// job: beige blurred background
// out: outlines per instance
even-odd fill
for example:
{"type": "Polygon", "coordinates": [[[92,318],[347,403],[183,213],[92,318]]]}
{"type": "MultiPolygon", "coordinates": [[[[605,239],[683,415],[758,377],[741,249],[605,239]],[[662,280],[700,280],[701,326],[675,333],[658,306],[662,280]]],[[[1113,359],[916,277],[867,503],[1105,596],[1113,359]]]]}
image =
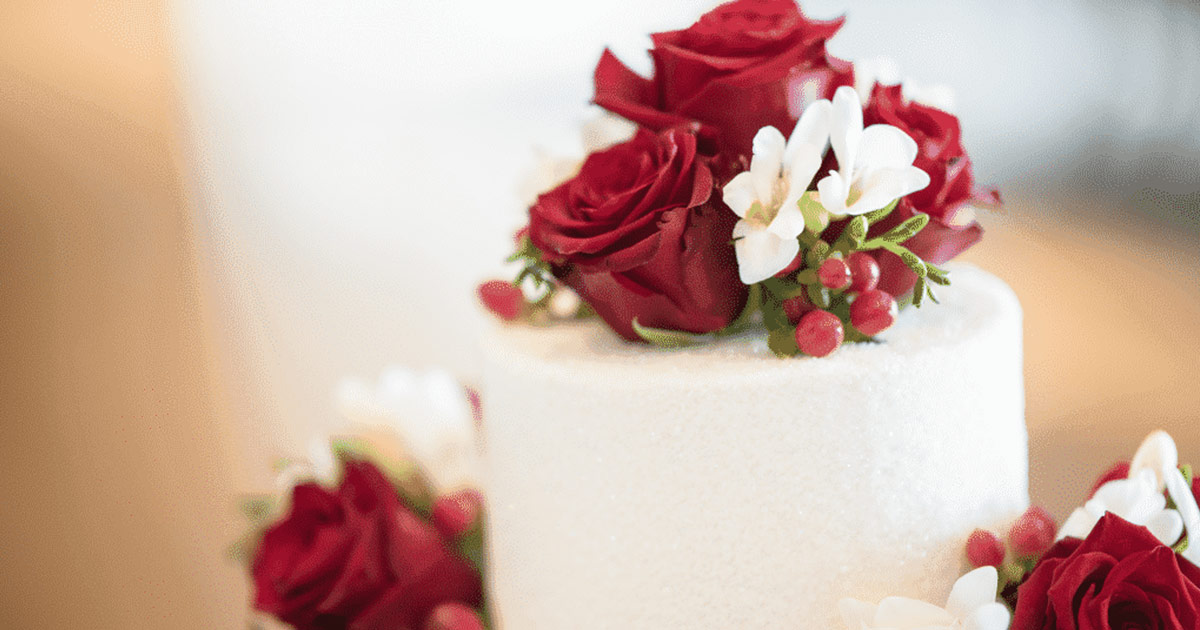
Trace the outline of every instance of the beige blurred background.
{"type": "MultiPolygon", "coordinates": [[[[223,332],[200,270],[206,264],[197,240],[177,94],[164,7],[149,1],[7,0],[0,9],[0,423],[0,627],[58,629],[239,628],[245,616],[245,586],[240,570],[224,558],[224,547],[240,533],[233,498],[252,478],[228,402],[229,381],[215,342],[223,332]]],[[[1062,516],[1079,500],[1090,477],[1110,461],[1129,453],[1149,428],[1162,426],[1175,433],[1184,452],[1200,456],[1200,356],[1200,265],[1194,201],[1150,188],[1087,194],[1044,186],[1037,192],[1010,185],[1007,212],[987,218],[991,236],[968,257],[1004,277],[1019,293],[1026,310],[1027,384],[1034,498],[1062,516]]]]}

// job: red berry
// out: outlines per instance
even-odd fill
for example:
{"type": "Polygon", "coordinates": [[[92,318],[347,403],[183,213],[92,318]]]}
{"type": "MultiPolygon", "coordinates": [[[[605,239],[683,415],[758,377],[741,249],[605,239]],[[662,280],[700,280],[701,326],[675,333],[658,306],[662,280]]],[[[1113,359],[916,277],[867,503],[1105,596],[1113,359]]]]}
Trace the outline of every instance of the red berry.
{"type": "Polygon", "coordinates": [[[850,308],[851,324],[859,331],[868,336],[874,336],[891,327],[897,318],[899,311],[896,301],[891,295],[883,291],[875,289],[859,294],[855,299],[850,308]]]}
{"type": "Polygon", "coordinates": [[[1003,562],[1005,555],[1005,548],[1003,542],[992,532],[980,529],[976,529],[968,538],[966,549],[968,560],[976,568],[987,566],[999,567],[1003,562]]]}
{"type": "Polygon", "coordinates": [[[424,630],[485,630],[477,612],[473,609],[463,604],[455,602],[447,602],[439,605],[431,612],[424,625],[424,630]]]}
{"type": "Polygon", "coordinates": [[[1103,473],[1097,480],[1093,486],[1089,494],[1089,498],[1094,497],[1099,488],[1108,482],[1128,478],[1130,470],[1131,462],[1118,462],[1103,473]]]}
{"type": "Polygon", "coordinates": [[[473,489],[465,489],[454,493],[438,497],[433,504],[431,519],[434,526],[443,537],[449,540],[454,540],[469,532],[477,523],[481,515],[483,502],[481,494],[473,489]]]}
{"type": "Polygon", "coordinates": [[[1041,507],[1035,506],[1030,508],[1015,523],[1009,533],[1009,542],[1014,552],[1020,556],[1039,556],[1047,551],[1055,542],[1057,526],[1053,518],[1041,507]]]}
{"type": "Polygon", "coordinates": [[[777,273],[773,276],[777,278],[782,278],[796,271],[803,264],[803,252],[801,252],[784,269],[777,273]]]}
{"type": "Polygon", "coordinates": [[[837,258],[829,258],[822,263],[818,270],[817,275],[820,282],[825,288],[833,290],[844,288],[851,284],[851,269],[844,260],[837,258]]]}
{"type": "Polygon", "coordinates": [[[809,299],[806,293],[802,293],[800,296],[787,299],[782,302],[783,309],[790,322],[794,324],[798,323],[804,314],[816,308],[809,299]]]}
{"type": "Polygon", "coordinates": [[[851,285],[849,290],[854,293],[861,293],[875,289],[879,282],[881,271],[878,262],[870,255],[864,252],[855,252],[848,257],[847,261],[852,277],[851,285]]]}
{"type": "Polygon", "coordinates": [[[825,357],[835,351],[842,343],[844,339],[844,327],[840,319],[832,313],[822,310],[814,310],[807,313],[801,318],[795,333],[795,340],[800,350],[808,355],[816,357],[825,357]]]}
{"type": "Polygon", "coordinates": [[[507,321],[513,321],[519,317],[524,305],[524,296],[520,288],[508,282],[497,280],[482,283],[478,288],[478,296],[486,308],[499,317],[507,321]]]}

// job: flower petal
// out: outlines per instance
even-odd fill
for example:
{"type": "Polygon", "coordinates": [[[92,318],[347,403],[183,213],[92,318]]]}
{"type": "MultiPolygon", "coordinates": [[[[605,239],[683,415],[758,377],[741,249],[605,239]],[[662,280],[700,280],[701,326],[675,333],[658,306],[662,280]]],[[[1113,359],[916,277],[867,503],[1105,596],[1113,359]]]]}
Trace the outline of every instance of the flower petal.
{"type": "Polygon", "coordinates": [[[929,182],[929,176],[915,166],[902,169],[884,169],[875,171],[864,181],[857,182],[859,197],[844,212],[850,215],[860,215],[884,207],[892,201],[927,186],[929,182]]]}
{"type": "Polygon", "coordinates": [[[858,630],[861,628],[869,628],[872,621],[875,615],[876,605],[863,601],[850,598],[845,598],[839,601],[838,605],[843,621],[847,627],[853,630],[858,630]]]}
{"type": "Polygon", "coordinates": [[[975,610],[969,615],[962,619],[962,630],[1008,630],[1011,619],[1011,612],[1002,604],[993,602],[975,610]]]}
{"type": "Polygon", "coordinates": [[[804,218],[795,200],[780,207],[775,218],[767,227],[770,232],[781,238],[795,240],[805,229],[804,218]]]}
{"type": "Polygon", "coordinates": [[[764,227],[754,223],[743,220],[736,224],[733,233],[740,277],[743,283],[748,285],[757,283],[772,277],[791,263],[800,251],[800,245],[796,238],[781,238],[764,227]]]}
{"type": "Polygon", "coordinates": [[[1057,539],[1069,537],[1084,539],[1088,536],[1098,521],[1099,518],[1083,507],[1075,509],[1062,526],[1058,534],[1057,539]]]}
{"type": "Polygon", "coordinates": [[[930,603],[903,597],[887,597],[881,601],[876,611],[874,622],[874,626],[880,628],[923,628],[929,626],[951,626],[956,619],[946,610],[930,603]]]}
{"type": "Polygon", "coordinates": [[[1158,512],[1148,519],[1145,526],[1159,541],[1168,546],[1172,546],[1179,541],[1184,531],[1184,522],[1178,511],[1171,509],[1166,509],[1158,512]]]}
{"type": "Polygon", "coordinates": [[[857,153],[863,130],[863,114],[861,101],[852,87],[842,85],[835,93],[832,103],[832,119],[830,140],[839,165],[840,172],[847,177],[855,171],[857,153]]]}
{"type": "Polygon", "coordinates": [[[820,180],[817,186],[821,204],[833,215],[846,215],[846,200],[848,192],[846,184],[840,173],[831,170],[830,174],[820,180]]]}
{"type": "Polygon", "coordinates": [[[859,144],[855,172],[864,176],[881,169],[897,169],[912,165],[918,153],[917,143],[906,133],[896,126],[877,124],[866,128],[863,132],[859,144]]]}
{"type": "Polygon", "coordinates": [[[746,214],[754,203],[758,200],[751,173],[747,171],[739,174],[727,183],[722,190],[723,202],[739,217],[744,218],[746,214]]]}
{"type": "Polygon", "coordinates": [[[829,141],[829,136],[833,113],[832,104],[829,100],[820,100],[813,103],[806,108],[797,123],[788,139],[784,157],[784,167],[790,169],[801,156],[807,157],[812,154],[818,154],[822,158],[829,141]]]}
{"type": "Polygon", "coordinates": [[[1150,434],[1141,444],[1131,462],[1130,473],[1131,479],[1140,469],[1147,468],[1154,471],[1159,490],[1165,488],[1165,478],[1169,471],[1178,468],[1178,452],[1176,444],[1169,434],[1164,431],[1159,430],[1150,434]]]}
{"type": "Polygon", "coordinates": [[[951,614],[960,619],[965,619],[975,610],[987,604],[995,602],[998,583],[998,572],[994,567],[987,566],[976,569],[959,578],[954,585],[948,599],[946,608],[951,614]]]}
{"type": "Polygon", "coordinates": [[[750,172],[753,177],[754,186],[758,199],[766,205],[772,202],[775,188],[783,168],[784,155],[786,147],[786,140],[778,129],[771,127],[763,127],[758,131],[753,140],[753,156],[751,162],[750,172]]]}

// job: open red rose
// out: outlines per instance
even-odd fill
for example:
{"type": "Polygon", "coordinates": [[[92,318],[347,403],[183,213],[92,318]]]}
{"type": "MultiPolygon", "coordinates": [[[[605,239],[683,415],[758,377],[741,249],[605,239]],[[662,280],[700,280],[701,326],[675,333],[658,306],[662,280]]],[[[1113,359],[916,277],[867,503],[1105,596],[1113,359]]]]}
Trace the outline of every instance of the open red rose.
{"type": "Polygon", "coordinates": [[[477,607],[482,599],[480,576],[471,566],[448,550],[436,530],[401,502],[394,487],[373,465],[356,460],[344,464],[344,481],[335,492],[310,483],[295,487],[289,514],[265,532],[253,562],[256,607],[301,630],[403,630],[419,628],[431,611],[442,602],[459,602],[477,607]]]}
{"type": "MultiPolygon", "coordinates": [[[[916,141],[919,151],[913,165],[928,173],[931,180],[929,187],[906,196],[898,208],[879,229],[886,230],[919,213],[929,214],[931,221],[921,232],[904,245],[927,262],[940,265],[954,258],[981,240],[984,231],[968,210],[971,204],[993,206],[1001,203],[997,191],[976,188],[971,162],[961,142],[961,129],[957,117],[942,110],[906,100],[900,86],[876,85],[864,112],[864,124],[886,124],[900,128],[916,141]]],[[[896,295],[907,293],[917,278],[893,253],[879,252],[877,256],[881,267],[880,289],[896,295]]]]}
{"type": "Polygon", "coordinates": [[[853,84],[852,65],[827,54],[824,43],[841,28],[843,20],[823,21],[807,19],[793,0],[735,0],[710,11],[688,29],[654,34],[652,54],[655,70],[652,80],[638,76],[606,50],[595,71],[595,103],[638,124],[656,130],[687,124],[697,125],[707,152],[720,151],[748,157],[756,131],[767,125],[789,132],[805,106],[818,99],[831,97],[838,86],[853,84]]]}
{"type": "Polygon", "coordinates": [[[640,129],[632,140],[589,156],[576,177],[542,195],[530,210],[530,237],[563,282],[576,291],[620,336],[638,341],[632,325],[635,319],[643,326],[706,334],[724,327],[737,316],[746,302],[747,288],[740,282],[731,237],[736,216],[714,196],[714,183],[711,171],[698,154],[695,135],[678,128],[656,133],[640,129]]]}
{"type": "Polygon", "coordinates": [[[1086,540],[1068,538],[1059,542],[1047,552],[1018,590],[1012,630],[1194,630],[1200,627],[1200,569],[1157,540],[1148,530],[1108,513],[1098,523],[1086,540]]]}

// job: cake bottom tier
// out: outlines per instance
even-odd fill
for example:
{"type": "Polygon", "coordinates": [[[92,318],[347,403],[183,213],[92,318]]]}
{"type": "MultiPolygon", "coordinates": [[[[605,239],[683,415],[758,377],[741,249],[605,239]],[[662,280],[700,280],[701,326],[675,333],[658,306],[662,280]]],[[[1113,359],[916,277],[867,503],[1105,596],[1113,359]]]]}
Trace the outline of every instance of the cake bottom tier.
{"type": "Polygon", "coordinates": [[[485,338],[486,483],[489,502],[490,599],[501,630],[725,630],[842,628],[836,606],[843,596],[869,600],[901,594],[941,603],[963,568],[963,544],[973,528],[998,525],[1018,515],[1028,504],[1020,307],[1003,282],[975,268],[959,266],[939,304],[904,313],[880,344],[849,344],[827,359],[776,359],[757,338],[734,339],[696,349],[665,351],[624,343],[596,323],[545,328],[499,327],[485,338]]]}

